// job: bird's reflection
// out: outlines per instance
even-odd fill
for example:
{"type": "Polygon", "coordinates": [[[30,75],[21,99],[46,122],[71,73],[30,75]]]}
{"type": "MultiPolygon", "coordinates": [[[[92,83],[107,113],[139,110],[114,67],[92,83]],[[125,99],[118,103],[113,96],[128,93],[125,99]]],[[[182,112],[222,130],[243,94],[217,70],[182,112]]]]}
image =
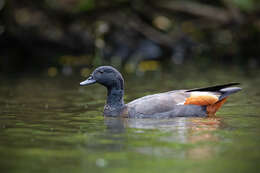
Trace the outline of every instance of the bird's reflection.
{"type": "Polygon", "coordinates": [[[124,118],[119,117],[117,118],[109,117],[105,117],[104,120],[104,122],[107,128],[107,132],[110,133],[115,134],[115,133],[119,134],[120,133],[124,133],[126,128],[125,121],[127,120],[124,118]]]}
{"type": "MultiPolygon", "coordinates": [[[[215,149],[208,145],[207,144],[203,145],[195,145],[205,142],[205,143],[209,142],[216,142],[220,139],[215,135],[211,132],[218,129],[221,125],[221,119],[217,118],[183,118],[161,119],[137,119],[115,118],[105,118],[105,124],[107,128],[107,134],[122,134],[126,133],[126,129],[129,128],[139,129],[139,131],[143,130],[156,129],[160,130],[162,133],[167,132],[167,137],[162,137],[157,140],[164,141],[170,143],[192,144],[195,147],[192,147],[187,150],[183,150],[182,155],[190,159],[206,159],[210,157],[215,154],[215,149]]],[[[154,149],[159,146],[147,146],[146,150],[149,149],[154,149]]],[[[128,140],[122,135],[116,139],[120,138],[120,140],[128,140]]],[[[140,151],[139,149],[136,150],[140,151]]]]}
{"type": "Polygon", "coordinates": [[[189,118],[181,117],[177,118],[161,119],[136,119],[118,118],[104,117],[104,122],[107,127],[108,131],[113,132],[118,132],[116,133],[124,132],[126,128],[147,129],[157,129],[165,131],[174,131],[172,130],[185,131],[190,130],[194,132],[199,131],[209,131],[216,130],[220,125],[220,119],[215,117],[211,118],[189,118]]]}

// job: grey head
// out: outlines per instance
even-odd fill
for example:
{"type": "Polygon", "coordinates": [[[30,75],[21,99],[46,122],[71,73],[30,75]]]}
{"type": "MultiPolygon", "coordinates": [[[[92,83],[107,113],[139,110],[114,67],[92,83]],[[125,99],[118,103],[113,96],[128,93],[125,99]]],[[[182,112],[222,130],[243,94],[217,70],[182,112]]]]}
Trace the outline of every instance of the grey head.
{"type": "Polygon", "coordinates": [[[110,66],[100,66],[94,70],[87,80],[84,81],[79,84],[83,86],[86,85],[88,85],[96,83],[98,83],[104,86],[109,89],[123,90],[124,85],[124,81],[122,76],[119,71],[118,71],[114,68],[110,66]]]}
{"type": "Polygon", "coordinates": [[[110,66],[100,66],[93,71],[89,78],[79,84],[83,86],[92,84],[97,83],[98,83],[106,87],[108,92],[107,93],[107,99],[106,104],[104,110],[104,115],[107,116],[119,116],[123,110],[125,105],[124,104],[123,98],[124,94],[124,81],[122,75],[114,68],[110,66]]]}

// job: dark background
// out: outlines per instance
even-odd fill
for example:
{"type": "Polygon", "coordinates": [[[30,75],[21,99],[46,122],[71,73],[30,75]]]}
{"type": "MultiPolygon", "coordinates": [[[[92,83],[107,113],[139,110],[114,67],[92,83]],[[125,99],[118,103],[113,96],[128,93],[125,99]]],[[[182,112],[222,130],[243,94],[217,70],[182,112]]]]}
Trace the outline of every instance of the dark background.
{"type": "Polygon", "coordinates": [[[184,0],[180,1],[168,0],[159,1],[154,0],[48,0],[0,0],[0,73],[5,74],[45,73],[50,76],[78,74],[85,75],[95,66],[110,64],[127,72],[148,71],[186,66],[194,66],[200,69],[217,66],[240,68],[243,72],[247,73],[258,68],[260,63],[259,57],[260,53],[260,2],[256,0],[217,0],[213,1],[201,0],[184,0]]]}

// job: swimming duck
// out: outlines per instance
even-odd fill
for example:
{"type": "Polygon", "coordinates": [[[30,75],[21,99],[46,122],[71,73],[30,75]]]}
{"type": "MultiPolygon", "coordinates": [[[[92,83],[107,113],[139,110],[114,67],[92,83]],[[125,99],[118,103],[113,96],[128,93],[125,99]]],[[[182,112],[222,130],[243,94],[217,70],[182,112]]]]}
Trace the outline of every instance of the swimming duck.
{"type": "Polygon", "coordinates": [[[205,117],[214,115],[227,99],[228,96],[241,90],[241,88],[237,87],[231,87],[231,86],[240,84],[238,83],[231,83],[223,85],[211,86],[212,87],[201,88],[186,90],[177,90],[156,94],[146,96],[132,101],[125,105],[123,98],[124,94],[124,81],[122,76],[119,71],[114,68],[110,66],[100,66],[93,71],[89,78],[79,84],[83,86],[97,83],[101,84],[107,88],[107,99],[106,104],[104,108],[104,116],[116,117],[141,118],[160,118],[183,117],[205,117]]]}

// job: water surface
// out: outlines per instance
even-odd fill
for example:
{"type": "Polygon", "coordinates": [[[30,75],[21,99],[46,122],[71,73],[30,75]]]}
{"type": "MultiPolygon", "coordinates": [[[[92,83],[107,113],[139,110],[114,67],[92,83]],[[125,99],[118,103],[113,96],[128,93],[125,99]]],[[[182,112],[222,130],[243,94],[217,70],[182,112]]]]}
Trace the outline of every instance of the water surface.
{"type": "Polygon", "coordinates": [[[106,94],[106,90],[101,86],[96,85],[82,88],[78,85],[81,79],[77,77],[59,77],[53,78],[24,76],[15,78],[6,78],[1,82],[0,91],[0,162],[1,172],[40,172],[65,172],[83,173],[88,172],[138,172],[142,173],[163,172],[222,172],[260,172],[260,165],[260,80],[256,77],[245,76],[238,71],[224,71],[220,70],[201,74],[187,73],[184,77],[174,73],[154,73],[139,77],[132,75],[126,78],[126,93],[125,98],[126,102],[145,95],[176,89],[198,87],[229,82],[242,82],[243,91],[232,96],[218,113],[216,118],[191,118],[155,119],[127,119],[103,118],[102,113],[106,94]]]}

